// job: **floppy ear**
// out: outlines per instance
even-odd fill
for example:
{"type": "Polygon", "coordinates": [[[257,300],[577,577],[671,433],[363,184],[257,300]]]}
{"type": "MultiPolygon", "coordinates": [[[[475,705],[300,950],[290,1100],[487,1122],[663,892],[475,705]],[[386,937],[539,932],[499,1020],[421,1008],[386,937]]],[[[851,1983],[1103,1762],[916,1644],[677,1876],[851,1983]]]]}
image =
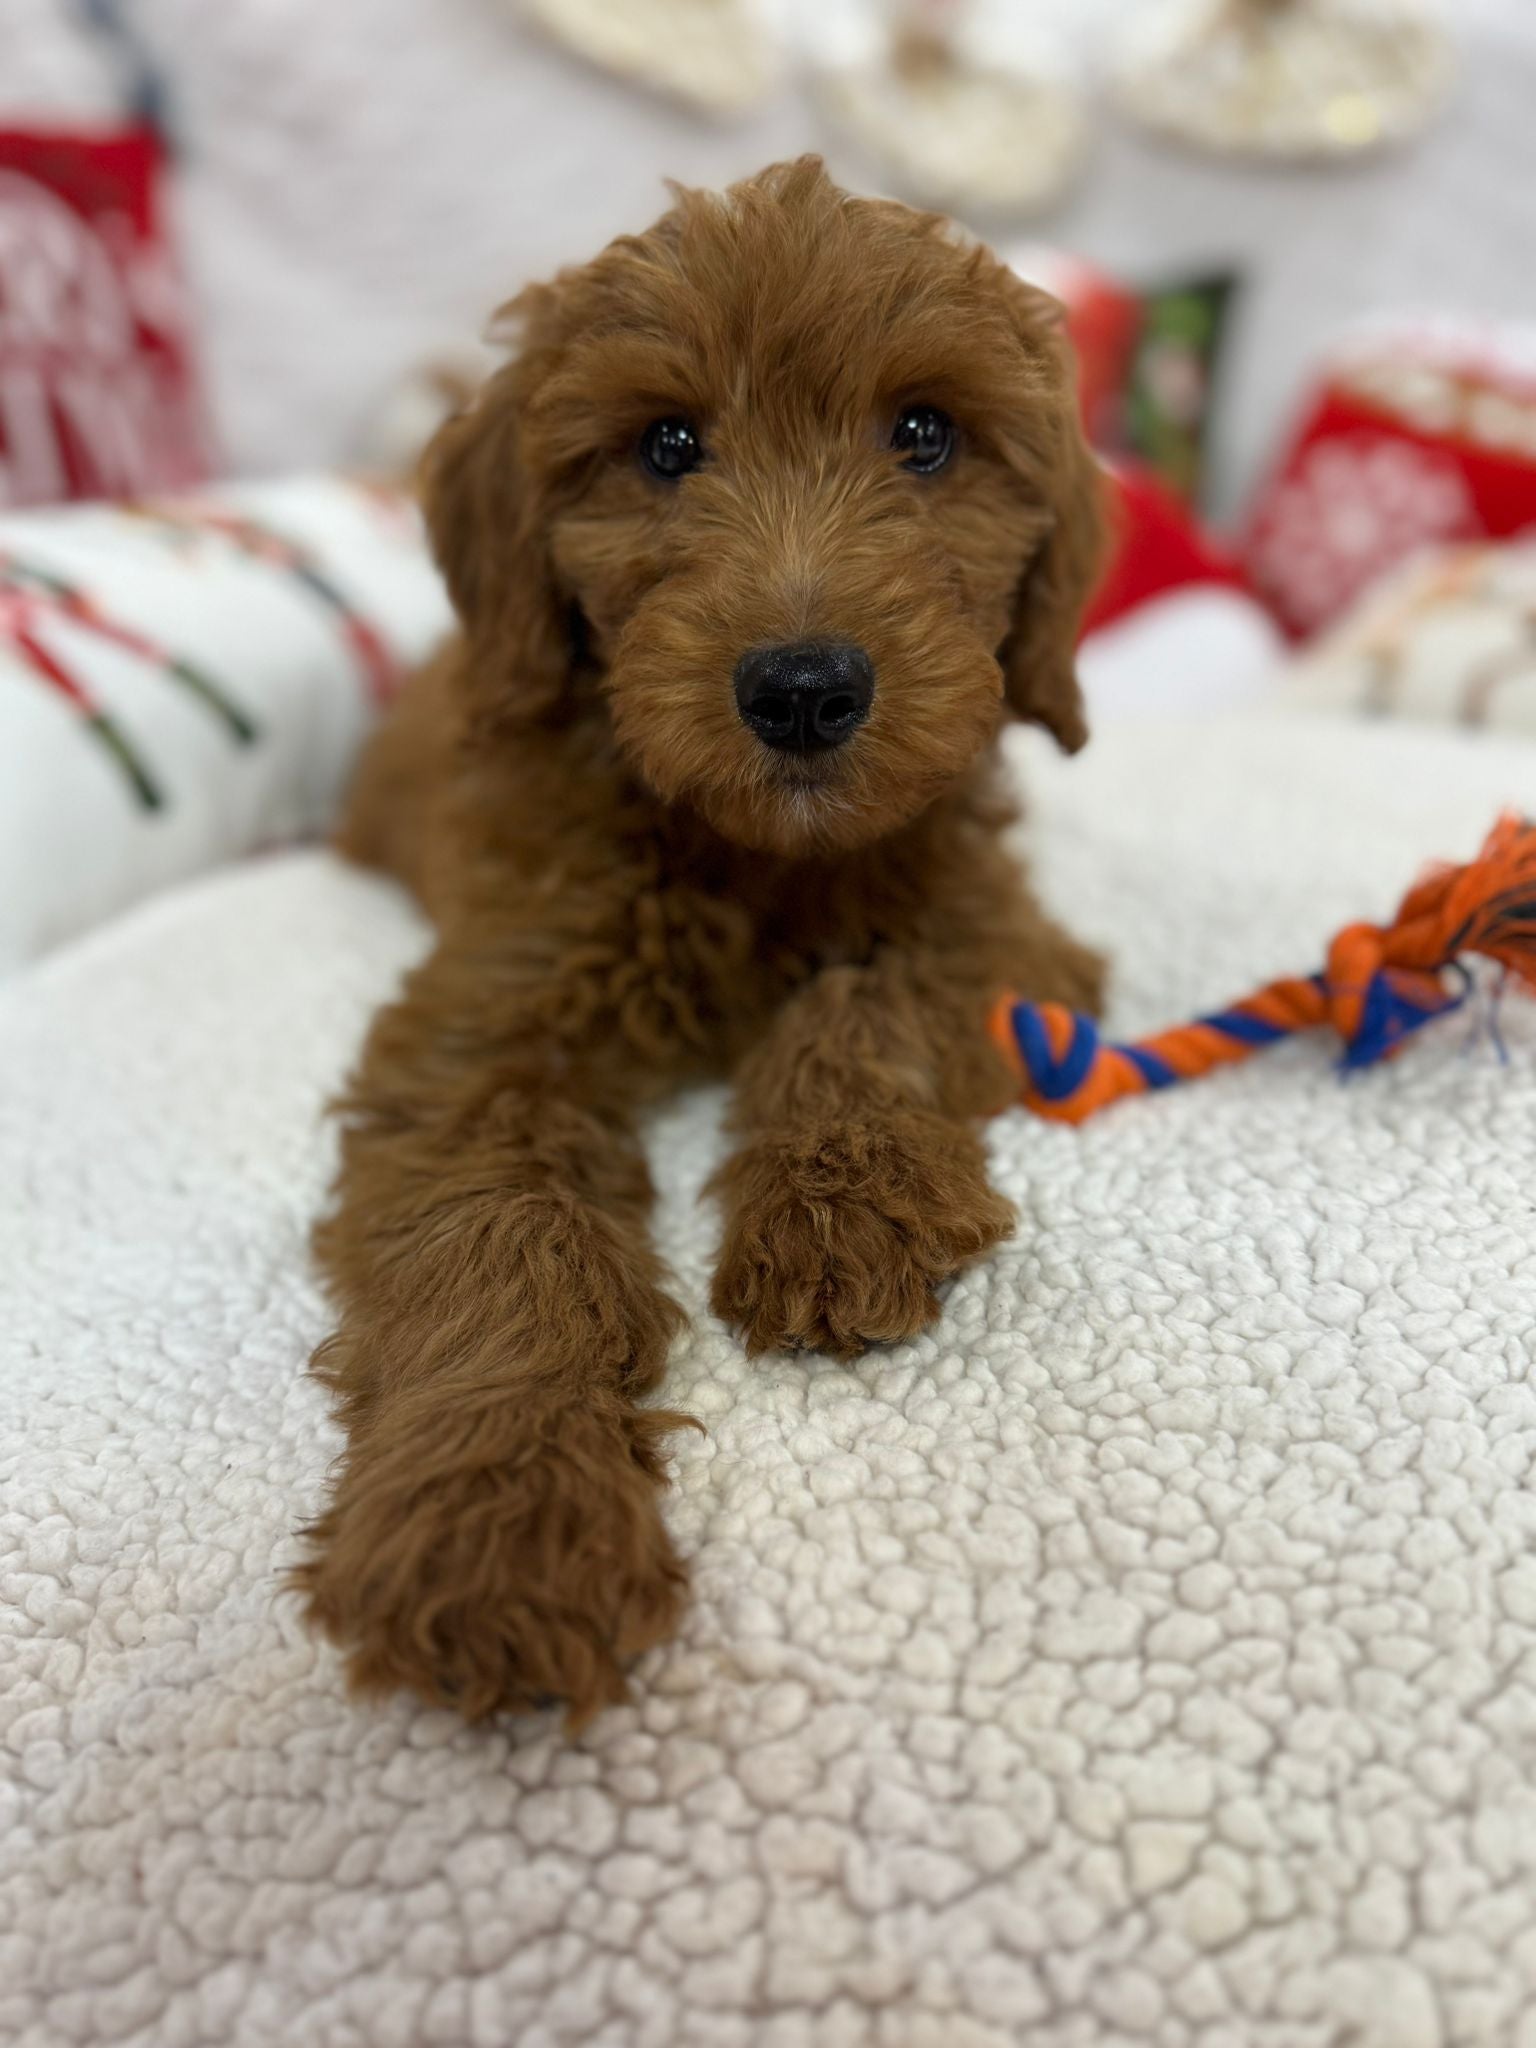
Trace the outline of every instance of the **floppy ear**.
{"type": "Polygon", "coordinates": [[[1027,345],[1039,388],[1029,436],[1028,467],[1043,504],[1042,539],[1020,582],[1014,622],[1000,655],[1008,703],[1017,716],[1046,727],[1066,753],[1078,750],[1089,734],[1074,665],[1082,618],[1102,568],[1105,528],[1104,480],[1081,427],[1073,362],[1058,302],[1005,272],[1005,293],[1015,323],[1027,345]]]}
{"type": "Polygon", "coordinates": [[[547,542],[547,520],[535,470],[524,452],[521,424],[530,391],[541,373],[533,351],[497,371],[469,405],[441,427],[423,455],[418,486],[433,550],[465,630],[468,658],[463,671],[472,721],[494,725],[534,721],[550,716],[561,699],[573,659],[572,611],[556,589],[547,542]]]}

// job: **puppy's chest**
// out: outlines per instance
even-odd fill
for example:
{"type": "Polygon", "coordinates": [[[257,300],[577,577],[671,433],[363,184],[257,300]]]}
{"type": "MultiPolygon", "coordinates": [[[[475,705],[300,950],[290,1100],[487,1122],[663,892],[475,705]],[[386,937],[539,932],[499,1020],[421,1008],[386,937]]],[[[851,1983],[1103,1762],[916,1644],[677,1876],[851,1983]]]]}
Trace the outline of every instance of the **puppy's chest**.
{"type": "Polygon", "coordinates": [[[702,877],[668,872],[658,866],[630,878],[608,940],[594,943],[576,965],[586,986],[585,1002],[604,1014],[641,1053],[660,1062],[704,1069],[733,1060],[783,1001],[828,966],[862,963],[881,937],[871,922],[836,899],[837,892],[798,884],[773,891],[764,878],[711,874],[702,877]]]}

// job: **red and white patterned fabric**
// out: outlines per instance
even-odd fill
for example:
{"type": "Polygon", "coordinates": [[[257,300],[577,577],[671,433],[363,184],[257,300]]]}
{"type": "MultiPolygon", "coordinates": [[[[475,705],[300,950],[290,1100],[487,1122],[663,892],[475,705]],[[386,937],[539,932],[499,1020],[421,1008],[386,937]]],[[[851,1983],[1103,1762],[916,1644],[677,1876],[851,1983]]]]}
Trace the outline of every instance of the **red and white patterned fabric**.
{"type": "Polygon", "coordinates": [[[401,494],[325,476],[232,487],[204,495],[0,516],[0,974],[157,889],[229,858],[327,829],[364,734],[406,670],[426,656],[451,619],[413,504],[401,494]]]}
{"type": "Polygon", "coordinates": [[[97,133],[0,131],[0,507],[188,488],[207,480],[212,464],[183,290],[164,224],[161,147],[147,128],[97,133]]]}
{"type": "Polygon", "coordinates": [[[1269,483],[1256,500],[1242,552],[1253,584],[1291,635],[1306,637],[1337,619],[1369,585],[1427,545],[1506,538],[1536,527],[1536,332],[1427,322],[1371,329],[1348,342],[1325,370],[1269,483]]]}

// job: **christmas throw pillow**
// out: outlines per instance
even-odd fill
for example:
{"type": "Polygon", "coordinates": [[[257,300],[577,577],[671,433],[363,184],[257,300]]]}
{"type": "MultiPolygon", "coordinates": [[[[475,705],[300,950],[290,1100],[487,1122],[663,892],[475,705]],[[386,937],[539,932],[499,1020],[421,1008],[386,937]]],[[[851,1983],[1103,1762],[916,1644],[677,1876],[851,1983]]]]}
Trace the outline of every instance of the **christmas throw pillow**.
{"type": "Polygon", "coordinates": [[[1257,498],[1242,550],[1251,581],[1289,633],[1307,637],[1339,618],[1374,581],[1426,546],[1509,537],[1536,526],[1536,332],[1426,323],[1372,329],[1348,341],[1320,378],[1274,474],[1257,498]]]}
{"type": "Polygon", "coordinates": [[[1368,595],[1293,664],[1285,687],[1288,700],[1307,709],[1536,734],[1536,538],[1502,544],[1484,543],[1426,551],[1372,587],[1368,595]]]}
{"type": "Polygon", "coordinates": [[[0,507],[185,488],[210,475],[210,454],[180,276],[165,231],[160,144],[147,128],[100,134],[0,131],[0,507]]]}
{"type": "Polygon", "coordinates": [[[327,830],[363,739],[405,672],[430,652],[451,619],[413,504],[403,493],[325,476],[236,486],[203,495],[0,515],[0,974],[158,889],[257,848],[327,830]]]}

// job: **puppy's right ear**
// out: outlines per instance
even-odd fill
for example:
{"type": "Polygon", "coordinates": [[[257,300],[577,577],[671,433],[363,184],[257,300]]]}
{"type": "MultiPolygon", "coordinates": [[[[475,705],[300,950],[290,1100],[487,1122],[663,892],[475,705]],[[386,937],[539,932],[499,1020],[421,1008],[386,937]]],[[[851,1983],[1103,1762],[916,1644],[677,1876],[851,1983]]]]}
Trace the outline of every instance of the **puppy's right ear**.
{"type": "Polygon", "coordinates": [[[522,359],[501,368],[468,405],[440,428],[421,459],[419,492],[433,550],[465,630],[469,658],[464,671],[473,722],[492,726],[545,719],[562,697],[573,657],[570,610],[557,593],[547,546],[542,495],[522,448],[519,424],[534,366],[522,359]]]}
{"type": "Polygon", "coordinates": [[[1076,650],[1084,614],[1103,567],[1105,532],[1105,482],[1081,426],[1073,361],[1064,332],[1060,305],[998,264],[993,273],[1032,367],[1034,391],[1027,436],[1020,439],[1021,465],[1040,497],[1043,531],[1020,585],[1013,628],[1001,653],[1007,699],[1017,715],[1048,729],[1064,752],[1073,753],[1087,741],[1088,729],[1076,672],[1076,650]]]}

